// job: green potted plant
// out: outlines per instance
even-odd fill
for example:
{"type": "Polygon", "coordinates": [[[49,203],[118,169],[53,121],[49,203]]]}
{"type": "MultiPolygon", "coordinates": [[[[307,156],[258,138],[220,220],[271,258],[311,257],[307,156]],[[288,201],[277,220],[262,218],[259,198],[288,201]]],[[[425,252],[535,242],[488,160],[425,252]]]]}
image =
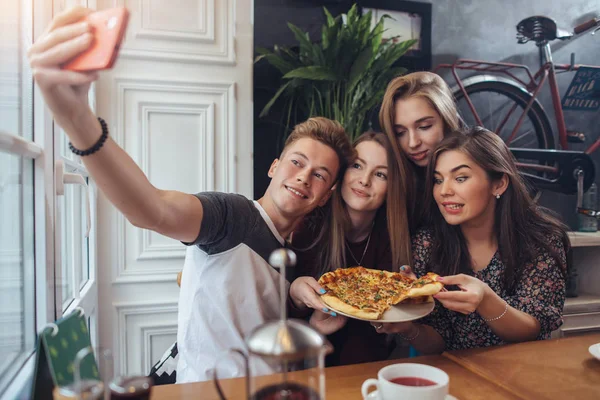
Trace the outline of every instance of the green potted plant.
{"type": "Polygon", "coordinates": [[[282,75],[282,84],[262,110],[260,117],[266,116],[275,104],[281,103],[285,122],[285,138],[289,132],[289,127],[311,116],[322,116],[339,121],[346,129],[352,140],[365,130],[367,123],[366,118],[369,112],[381,102],[386,86],[391,79],[406,72],[406,68],[394,67],[396,62],[417,40],[408,40],[395,43],[393,39],[383,40],[384,20],[390,16],[384,16],[372,27],[372,15],[370,11],[360,17],[356,4],[347,13],[345,20],[341,15],[334,18],[325,7],[324,10],[328,22],[322,26],[321,41],[313,43],[308,33],[288,22],[288,25],[298,42],[298,48],[293,50],[285,47],[275,46],[273,50],[257,49],[259,55],[254,62],[265,60],[277,69],[282,75]]]}

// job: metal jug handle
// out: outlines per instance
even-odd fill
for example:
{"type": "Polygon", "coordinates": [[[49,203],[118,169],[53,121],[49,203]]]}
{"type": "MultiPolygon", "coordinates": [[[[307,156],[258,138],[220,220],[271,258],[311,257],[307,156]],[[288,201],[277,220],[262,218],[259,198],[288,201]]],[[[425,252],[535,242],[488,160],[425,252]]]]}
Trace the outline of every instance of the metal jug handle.
{"type": "MultiPolygon", "coordinates": [[[[245,353],[238,349],[230,349],[228,352],[241,355],[244,360],[245,374],[246,398],[249,400],[250,398],[249,360],[248,356],[245,353]]],[[[227,357],[223,357],[218,359],[213,369],[213,382],[218,395],[221,400],[226,400],[226,398],[219,382],[219,379],[217,375],[217,368],[220,362],[227,357]]]]}

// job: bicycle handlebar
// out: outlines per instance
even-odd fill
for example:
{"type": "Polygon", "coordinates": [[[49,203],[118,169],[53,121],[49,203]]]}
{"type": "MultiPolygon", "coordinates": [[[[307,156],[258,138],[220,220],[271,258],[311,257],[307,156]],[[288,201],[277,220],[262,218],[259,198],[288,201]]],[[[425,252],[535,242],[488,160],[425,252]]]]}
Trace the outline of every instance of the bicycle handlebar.
{"type": "Polygon", "coordinates": [[[580,34],[594,27],[599,24],[600,24],[600,18],[596,17],[593,18],[581,24],[576,26],[574,29],[574,33],[576,34],[580,34]]]}

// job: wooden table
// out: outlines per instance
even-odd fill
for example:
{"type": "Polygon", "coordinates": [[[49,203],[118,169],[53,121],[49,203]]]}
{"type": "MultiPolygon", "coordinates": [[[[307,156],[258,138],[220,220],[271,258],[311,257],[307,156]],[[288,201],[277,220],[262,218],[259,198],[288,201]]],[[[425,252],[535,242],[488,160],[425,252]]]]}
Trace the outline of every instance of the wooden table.
{"type": "Polygon", "coordinates": [[[600,399],[600,361],[594,358],[588,351],[589,346],[600,341],[600,333],[562,339],[524,343],[483,349],[476,349],[445,353],[443,355],[469,370],[515,394],[524,399],[542,400],[547,399],[600,399]]]}
{"type": "MultiPolygon", "coordinates": [[[[326,377],[326,395],[328,400],[348,400],[361,399],[360,389],[364,380],[376,376],[378,370],[384,366],[401,362],[416,362],[435,366],[445,371],[450,376],[450,393],[460,400],[531,399],[600,399],[600,362],[592,357],[588,352],[588,347],[592,344],[600,342],[600,334],[596,334],[562,339],[524,343],[490,348],[449,352],[439,356],[430,356],[329,368],[325,369],[326,377]]],[[[212,381],[185,384],[157,386],[153,390],[151,400],[172,400],[195,399],[218,400],[212,381]]],[[[223,380],[223,388],[228,399],[245,399],[244,378],[223,380]]],[[[275,383],[276,377],[262,377],[263,381],[275,383]]]]}

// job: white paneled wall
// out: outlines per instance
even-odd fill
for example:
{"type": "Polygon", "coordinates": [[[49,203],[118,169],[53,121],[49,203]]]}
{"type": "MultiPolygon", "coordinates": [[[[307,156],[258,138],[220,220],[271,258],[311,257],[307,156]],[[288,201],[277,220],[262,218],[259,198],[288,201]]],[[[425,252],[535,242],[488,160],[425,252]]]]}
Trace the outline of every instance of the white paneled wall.
{"type": "MultiPolygon", "coordinates": [[[[200,63],[213,63],[233,65],[236,59],[234,50],[235,28],[235,0],[117,0],[115,4],[126,6],[133,12],[127,35],[127,40],[122,53],[123,57],[141,58],[160,61],[176,61],[200,63]]],[[[237,2],[250,4],[250,0],[241,0],[237,2]]],[[[240,10],[248,8],[242,4],[240,10]]]]}
{"type": "Polygon", "coordinates": [[[148,374],[151,366],[173,342],[177,332],[177,302],[145,303],[134,302],[127,304],[114,303],[116,328],[120,332],[118,342],[114,347],[115,351],[120,357],[120,363],[115,366],[124,372],[148,374]]]}
{"type": "MultiPolygon", "coordinates": [[[[107,120],[113,139],[126,150],[156,187],[192,193],[208,190],[236,192],[252,197],[252,33],[251,14],[253,5],[251,0],[107,0],[98,2],[99,8],[127,6],[131,13],[129,26],[119,59],[113,70],[102,73],[97,88],[97,114],[107,120]]],[[[100,195],[98,208],[99,222],[98,262],[100,274],[99,299],[101,346],[114,349],[116,372],[122,374],[147,374],[152,365],[176,338],[178,289],[175,275],[182,269],[185,252],[184,246],[178,242],[134,227],[100,195]]]]}
{"type": "MultiPolygon", "coordinates": [[[[167,81],[115,78],[115,91],[117,95],[115,103],[115,128],[113,137],[135,160],[156,187],[171,188],[190,193],[202,190],[232,191],[235,185],[235,120],[234,83],[221,84],[175,81],[167,81]]],[[[174,275],[181,270],[181,261],[185,254],[185,248],[180,243],[152,232],[138,229],[129,224],[122,215],[117,214],[117,248],[113,249],[118,255],[114,280],[121,283],[136,283],[152,281],[172,282],[174,275]]]]}

